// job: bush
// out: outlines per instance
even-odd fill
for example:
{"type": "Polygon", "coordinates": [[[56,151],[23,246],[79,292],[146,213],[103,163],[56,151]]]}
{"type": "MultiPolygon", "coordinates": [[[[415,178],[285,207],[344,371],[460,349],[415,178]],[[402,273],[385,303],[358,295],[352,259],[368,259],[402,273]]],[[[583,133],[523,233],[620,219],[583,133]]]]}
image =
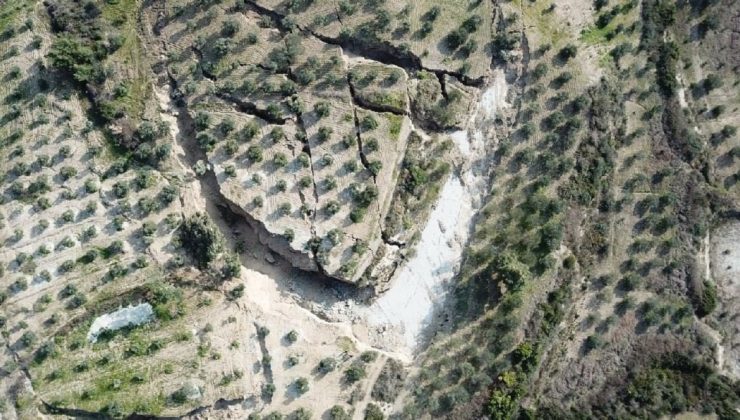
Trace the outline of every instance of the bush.
{"type": "Polygon", "coordinates": [[[366,376],[366,372],[364,366],[360,364],[354,364],[346,369],[344,373],[344,377],[346,381],[351,384],[356,382],[362,379],[366,376]]]}
{"type": "Polygon", "coordinates": [[[308,154],[306,153],[301,153],[297,158],[298,161],[302,167],[307,168],[310,166],[310,158],[308,154]]]}
{"type": "Polygon", "coordinates": [[[510,252],[504,252],[496,255],[491,265],[492,274],[494,274],[498,280],[504,283],[510,290],[515,291],[520,290],[530,277],[530,272],[527,266],[521,262],[510,252]]]}
{"type": "Polygon", "coordinates": [[[303,176],[299,181],[299,187],[302,188],[307,188],[313,184],[313,179],[309,176],[303,176]]]}
{"type": "Polygon", "coordinates": [[[231,19],[222,24],[221,33],[224,36],[228,37],[232,37],[240,30],[240,25],[238,21],[231,19]]]}
{"type": "Polygon", "coordinates": [[[563,60],[567,61],[572,58],[574,58],[577,54],[577,48],[576,46],[572,44],[568,44],[568,45],[561,49],[558,53],[558,57],[563,60]]]}
{"type": "Polygon", "coordinates": [[[715,285],[705,280],[696,307],[696,311],[698,316],[703,317],[713,312],[717,305],[717,291],[715,285]]]}
{"type": "Polygon", "coordinates": [[[351,420],[352,417],[348,414],[342,406],[338,405],[334,405],[329,411],[329,419],[332,420],[351,420]]]}
{"type": "Polygon", "coordinates": [[[457,49],[467,41],[468,37],[468,33],[462,28],[457,29],[452,31],[446,36],[445,41],[448,48],[453,51],[457,49]]]}
{"type": "Polygon", "coordinates": [[[366,115],[362,120],[360,124],[361,127],[363,131],[371,131],[377,128],[379,124],[378,123],[376,119],[371,115],[366,115]]]}
{"type": "Polygon", "coordinates": [[[298,338],[298,334],[295,330],[291,330],[288,334],[286,334],[285,338],[288,343],[292,344],[296,342],[298,338]]]}
{"type": "Polygon", "coordinates": [[[312,414],[310,410],[303,408],[299,408],[290,413],[288,417],[289,420],[309,420],[312,418],[312,414]]]}
{"type": "Polygon", "coordinates": [[[278,214],[279,214],[283,216],[289,215],[292,210],[292,208],[291,204],[287,202],[282,202],[278,207],[278,214]]]}
{"type": "Polygon", "coordinates": [[[328,141],[330,138],[333,132],[332,128],[328,127],[323,127],[323,126],[318,129],[317,136],[317,140],[322,143],[328,141]]]}
{"type": "Polygon", "coordinates": [[[584,347],[587,352],[597,349],[603,346],[604,344],[603,339],[598,335],[592,335],[588,336],[584,343],[584,347]]]}
{"type": "Polygon", "coordinates": [[[63,180],[68,180],[73,177],[77,175],[77,169],[73,167],[67,166],[65,166],[61,168],[59,173],[63,180]]]}
{"type": "Polygon", "coordinates": [[[537,80],[541,78],[546,75],[549,69],[547,64],[542,62],[541,62],[536,65],[531,74],[531,77],[535,80],[537,80]]]}
{"type": "Polygon", "coordinates": [[[251,162],[261,162],[263,158],[263,151],[261,147],[256,145],[253,145],[248,148],[247,152],[247,156],[251,162]]]}
{"type": "Polygon", "coordinates": [[[335,200],[330,200],[327,204],[325,208],[326,213],[331,216],[339,212],[341,204],[335,200]]]}
{"type": "Polygon", "coordinates": [[[364,416],[364,420],[381,420],[386,419],[382,411],[377,405],[373,403],[369,403],[366,408],[364,416]]]}
{"type": "Polygon", "coordinates": [[[297,379],[294,383],[295,388],[296,392],[300,395],[305,394],[309,389],[309,383],[307,379],[303,377],[297,379]]]}
{"type": "Polygon", "coordinates": [[[277,181],[276,186],[277,190],[281,192],[285,192],[287,189],[287,181],[281,179],[277,181]]]}
{"type": "Polygon", "coordinates": [[[269,400],[270,399],[271,399],[274,394],[275,390],[275,386],[270,383],[268,383],[262,386],[262,395],[269,400]]]}
{"type": "Polygon", "coordinates": [[[322,374],[327,374],[335,370],[337,364],[335,359],[333,358],[328,357],[328,358],[321,359],[317,367],[318,372],[322,374]]]}
{"type": "Polygon", "coordinates": [[[366,351],[361,354],[360,359],[365,363],[369,363],[373,362],[377,359],[378,353],[374,351],[366,351]]]}
{"type": "Polygon", "coordinates": [[[183,245],[188,252],[194,259],[199,268],[205,268],[215,259],[222,249],[222,242],[220,233],[208,216],[202,213],[197,213],[184,221],[181,228],[180,239],[183,245]]]}
{"type": "Polygon", "coordinates": [[[319,119],[327,117],[330,115],[330,106],[328,102],[326,102],[322,101],[315,104],[314,109],[319,119]]]}
{"type": "Polygon", "coordinates": [[[88,82],[93,81],[94,68],[97,63],[94,51],[88,46],[83,44],[81,40],[68,36],[63,36],[58,38],[54,41],[48,54],[52,67],[70,74],[77,82],[88,82]]]}
{"type": "Polygon", "coordinates": [[[287,157],[284,153],[280,152],[276,153],[274,157],[273,162],[277,167],[284,167],[286,166],[288,162],[287,157]]]}
{"type": "Polygon", "coordinates": [[[372,174],[373,176],[377,176],[380,172],[381,171],[383,166],[381,161],[375,160],[377,161],[373,161],[369,162],[368,169],[372,174]]]}

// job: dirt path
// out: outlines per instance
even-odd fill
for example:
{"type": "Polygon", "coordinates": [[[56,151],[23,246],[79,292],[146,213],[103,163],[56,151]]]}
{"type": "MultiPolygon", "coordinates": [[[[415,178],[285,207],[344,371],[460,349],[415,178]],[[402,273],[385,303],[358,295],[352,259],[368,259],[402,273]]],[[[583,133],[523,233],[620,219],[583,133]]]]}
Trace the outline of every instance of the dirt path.
{"type": "Polygon", "coordinates": [[[366,380],[367,388],[364,396],[362,400],[354,405],[356,409],[352,419],[356,420],[363,420],[366,407],[372,402],[372,389],[380,374],[388,358],[380,356],[368,374],[366,380]]]}

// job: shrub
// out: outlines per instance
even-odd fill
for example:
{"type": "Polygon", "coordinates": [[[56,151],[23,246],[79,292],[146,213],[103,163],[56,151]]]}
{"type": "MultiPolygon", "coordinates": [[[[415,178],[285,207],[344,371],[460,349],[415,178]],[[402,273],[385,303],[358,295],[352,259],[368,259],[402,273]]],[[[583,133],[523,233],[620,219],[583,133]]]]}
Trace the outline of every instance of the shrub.
{"type": "Polygon", "coordinates": [[[546,75],[549,70],[549,68],[547,64],[543,62],[541,62],[536,65],[531,74],[531,77],[535,80],[537,80],[541,78],[546,75]]]}
{"type": "Polygon", "coordinates": [[[27,331],[23,333],[24,334],[20,337],[19,341],[23,346],[27,348],[30,347],[36,343],[37,339],[36,334],[31,331],[27,331]]]}
{"type": "Polygon", "coordinates": [[[299,408],[290,413],[288,417],[289,420],[309,420],[312,418],[312,414],[310,410],[303,408],[299,408]]]}
{"type": "Polygon", "coordinates": [[[244,294],[245,286],[244,284],[240,284],[230,291],[229,292],[229,297],[231,300],[235,300],[241,298],[244,294]]]}
{"type": "Polygon", "coordinates": [[[345,148],[349,148],[355,146],[357,142],[357,135],[348,134],[343,137],[342,142],[345,147],[345,148]]]}
{"type": "Polygon", "coordinates": [[[183,245],[190,255],[194,258],[196,263],[199,268],[205,268],[215,259],[222,249],[222,242],[220,233],[208,216],[202,213],[197,213],[183,221],[180,233],[180,239],[183,245]]]}
{"type": "Polygon", "coordinates": [[[283,167],[287,165],[288,161],[286,155],[283,153],[280,152],[276,153],[274,157],[273,162],[277,167],[283,167]]]}
{"type": "Polygon", "coordinates": [[[278,207],[278,213],[283,216],[290,214],[292,208],[291,204],[287,202],[282,202],[278,207]]]}
{"type": "Polygon", "coordinates": [[[88,46],[83,44],[81,40],[75,39],[70,36],[63,36],[58,38],[54,41],[48,54],[52,67],[69,74],[78,82],[88,82],[93,81],[94,67],[97,63],[93,50],[88,46]]]}
{"type": "Polygon", "coordinates": [[[377,359],[378,353],[374,351],[366,351],[361,354],[360,359],[365,363],[369,363],[373,362],[377,359]]]}
{"type": "Polygon", "coordinates": [[[301,153],[297,158],[298,161],[302,167],[307,168],[310,166],[310,158],[308,154],[306,153],[301,153]]]}
{"type": "Polygon", "coordinates": [[[366,115],[362,120],[360,124],[361,127],[363,131],[370,131],[375,129],[378,127],[378,123],[376,119],[371,115],[366,115]]]}
{"type": "Polygon", "coordinates": [[[249,122],[240,130],[239,134],[239,138],[243,141],[249,141],[253,139],[259,132],[259,126],[253,122],[249,122]]]}
{"type": "Polygon", "coordinates": [[[365,409],[364,420],[381,420],[385,419],[382,410],[377,405],[373,403],[369,403],[365,409]]]}
{"type": "Polygon", "coordinates": [[[513,254],[509,252],[504,252],[496,255],[491,265],[492,272],[496,275],[498,279],[504,283],[511,290],[515,291],[520,289],[530,277],[530,273],[528,267],[517,259],[518,258],[513,254]]]}
{"type": "Polygon", "coordinates": [[[295,388],[296,392],[300,395],[305,394],[309,389],[309,383],[307,379],[303,377],[297,379],[294,383],[295,388]]]}
{"type": "Polygon", "coordinates": [[[318,129],[317,136],[317,140],[322,143],[328,141],[330,138],[333,132],[332,128],[328,127],[323,127],[323,126],[318,129]]]}
{"type": "Polygon", "coordinates": [[[299,181],[299,186],[302,188],[307,188],[313,184],[313,181],[311,177],[309,176],[303,176],[299,181]]]}
{"type": "Polygon", "coordinates": [[[574,44],[569,44],[564,47],[558,52],[558,57],[563,60],[567,61],[572,58],[574,58],[577,54],[577,48],[574,44]]]}
{"type": "Polygon", "coordinates": [[[367,211],[366,208],[358,207],[359,208],[354,208],[350,213],[350,220],[354,223],[358,223],[362,222],[367,211]]]}
{"type": "Polygon", "coordinates": [[[697,316],[703,317],[713,312],[717,305],[717,291],[715,285],[705,280],[696,306],[697,308],[697,316]]]}
{"type": "Polygon", "coordinates": [[[328,102],[323,101],[315,104],[314,109],[314,110],[317,115],[319,119],[327,117],[330,115],[330,106],[328,102]]]}
{"type": "Polygon", "coordinates": [[[263,151],[261,147],[257,145],[253,145],[248,148],[247,152],[247,156],[250,161],[255,162],[261,162],[263,158],[263,151]]]}
{"type": "Polygon", "coordinates": [[[338,405],[334,405],[329,411],[329,416],[330,420],[351,420],[352,417],[348,414],[342,406],[338,405]]]}
{"type": "Polygon", "coordinates": [[[328,191],[334,190],[337,186],[337,182],[335,177],[333,176],[328,176],[324,181],[324,189],[328,191]]]}
{"type": "Polygon", "coordinates": [[[239,22],[233,19],[230,19],[222,24],[221,33],[224,36],[228,37],[232,37],[240,30],[240,26],[239,22]]]}
{"type": "Polygon", "coordinates": [[[213,53],[217,58],[223,57],[227,55],[231,49],[232,45],[232,41],[227,38],[219,38],[214,42],[213,47],[213,53]]]}
{"type": "Polygon", "coordinates": [[[326,213],[331,216],[332,215],[337,214],[340,209],[340,203],[335,200],[330,200],[327,204],[325,208],[326,213]]]}
{"type": "Polygon", "coordinates": [[[322,374],[327,374],[335,370],[337,364],[334,358],[327,357],[320,360],[316,370],[322,374]]]}
{"type": "Polygon", "coordinates": [[[87,302],[87,298],[82,294],[78,292],[73,295],[69,301],[66,306],[70,310],[78,308],[85,304],[87,302]]]}
{"type": "Polygon", "coordinates": [[[332,155],[328,154],[324,154],[321,159],[321,162],[323,166],[329,166],[334,162],[334,158],[332,155]]]}
{"type": "Polygon", "coordinates": [[[381,161],[376,160],[374,161],[369,162],[368,169],[372,174],[373,176],[377,176],[380,172],[381,171],[383,166],[381,161]]]}
{"type": "Polygon", "coordinates": [[[584,343],[584,347],[587,352],[597,349],[603,346],[604,344],[603,339],[598,335],[593,334],[595,335],[592,335],[588,336],[584,343]]]}
{"type": "Polygon", "coordinates": [[[454,51],[466,42],[468,38],[468,32],[461,28],[459,28],[452,31],[446,36],[445,40],[446,44],[449,49],[454,51]]]}
{"type": "Polygon", "coordinates": [[[229,164],[224,167],[224,174],[228,177],[232,177],[230,178],[236,177],[237,173],[236,172],[236,168],[233,164],[229,164]]]}
{"type": "Polygon", "coordinates": [[[100,189],[99,188],[98,182],[92,179],[87,179],[84,184],[86,192],[90,194],[96,192],[100,189]]]}
{"type": "Polygon", "coordinates": [[[281,179],[277,181],[276,186],[277,190],[281,192],[285,192],[287,189],[287,183],[286,181],[281,179]]]}
{"type": "Polygon", "coordinates": [[[354,364],[346,369],[344,373],[344,377],[347,382],[351,384],[363,379],[366,375],[365,367],[360,364],[354,364]]]}
{"type": "Polygon", "coordinates": [[[60,168],[60,175],[65,181],[77,175],[77,169],[73,167],[67,166],[63,166],[65,167],[60,168]]]}

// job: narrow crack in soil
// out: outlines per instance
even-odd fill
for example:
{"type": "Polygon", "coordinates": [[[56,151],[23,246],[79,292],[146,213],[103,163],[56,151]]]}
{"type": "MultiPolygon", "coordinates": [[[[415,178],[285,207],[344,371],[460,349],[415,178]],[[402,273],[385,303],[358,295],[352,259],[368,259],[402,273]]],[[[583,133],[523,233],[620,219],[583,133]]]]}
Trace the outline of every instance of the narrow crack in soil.
{"type": "Polygon", "coordinates": [[[262,119],[271,124],[278,125],[285,125],[287,119],[285,118],[277,117],[273,115],[268,111],[260,108],[255,104],[225,93],[215,93],[218,98],[234,105],[239,112],[262,119]]]}
{"type": "Polygon", "coordinates": [[[396,107],[380,104],[375,104],[367,101],[361,96],[356,93],[356,88],[352,82],[352,78],[350,72],[348,71],[347,83],[348,83],[350,93],[353,104],[368,111],[379,113],[391,113],[400,116],[410,116],[408,112],[404,111],[399,111],[396,107]]]}
{"type": "Polygon", "coordinates": [[[361,161],[366,170],[368,170],[372,176],[374,184],[377,184],[377,178],[371,169],[369,161],[364,153],[363,149],[361,131],[361,127],[357,111],[357,107],[353,106],[353,111],[358,149],[361,161]]]}
{"type": "Polygon", "coordinates": [[[216,76],[205,69],[204,65],[204,59],[202,51],[196,47],[192,45],[192,50],[198,59],[198,66],[200,69],[203,76],[213,82],[217,80],[216,76]]]}

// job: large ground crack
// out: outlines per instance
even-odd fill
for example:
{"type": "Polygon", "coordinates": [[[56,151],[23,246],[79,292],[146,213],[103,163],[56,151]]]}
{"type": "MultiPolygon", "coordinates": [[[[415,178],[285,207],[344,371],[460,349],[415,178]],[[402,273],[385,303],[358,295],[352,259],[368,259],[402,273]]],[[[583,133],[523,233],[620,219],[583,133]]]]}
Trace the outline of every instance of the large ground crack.
{"type": "MultiPolygon", "coordinates": [[[[326,44],[338,46],[351,53],[373,61],[388,65],[392,65],[400,67],[412,74],[418,71],[427,71],[435,74],[439,77],[446,75],[456,78],[465,85],[473,87],[482,87],[485,83],[487,77],[472,78],[462,73],[444,69],[438,69],[424,66],[421,59],[409,50],[395,45],[387,41],[365,39],[352,35],[345,35],[338,37],[327,36],[300,25],[294,26],[306,35],[314,37],[326,44]]],[[[290,32],[291,28],[287,27],[283,22],[286,16],[276,11],[263,6],[252,0],[246,0],[246,6],[258,14],[269,17],[282,32],[290,32]]]]}
{"type": "Polygon", "coordinates": [[[389,105],[373,103],[366,100],[362,96],[357,94],[356,89],[352,81],[351,75],[348,71],[348,82],[350,94],[354,105],[369,111],[380,113],[390,113],[401,116],[409,116],[409,113],[396,107],[389,105]]]}

